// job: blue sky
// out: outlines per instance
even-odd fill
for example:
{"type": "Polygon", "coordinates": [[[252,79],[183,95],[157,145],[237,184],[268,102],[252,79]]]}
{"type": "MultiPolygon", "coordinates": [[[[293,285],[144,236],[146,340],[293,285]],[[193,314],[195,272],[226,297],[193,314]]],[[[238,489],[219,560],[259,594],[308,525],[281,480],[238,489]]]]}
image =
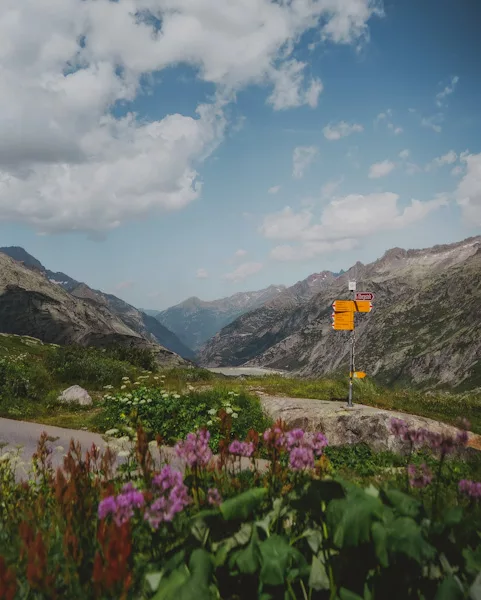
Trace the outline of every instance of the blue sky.
{"type": "Polygon", "coordinates": [[[0,86],[9,92],[0,101],[0,245],[21,245],[51,269],[61,271],[141,307],[161,309],[194,295],[206,300],[280,283],[290,285],[314,272],[347,268],[359,260],[370,263],[392,246],[415,248],[456,241],[481,233],[481,40],[478,35],[481,7],[475,0],[392,0],[383,4],[366,0],[291,2],[290,7],[261,0],[239,0],[238,10],[216,0],[131,0],[117,3],[70,0],[29,0],[22,4],[9,0],[0,9],[0,37],[13,43],[0,48],[0,86]],[[151,31],[132,17],[133,9],[158,16],[161,38],[154,40],[151,31]]]}

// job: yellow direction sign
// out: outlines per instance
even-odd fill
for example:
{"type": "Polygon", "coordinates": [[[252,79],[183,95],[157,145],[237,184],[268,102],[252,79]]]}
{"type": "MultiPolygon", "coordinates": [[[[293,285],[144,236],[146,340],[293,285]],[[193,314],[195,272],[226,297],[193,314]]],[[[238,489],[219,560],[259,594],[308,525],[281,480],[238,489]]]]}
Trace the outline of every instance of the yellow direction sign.
{"type": "Polygon", "coordinates": [[[372,304],[370,301],[360,300],[361,301],[357,301],[353,302],[355,309],[356,312],[366,313],[371,312],[372,308],[372,304]]]}
{"type": "Polygon", "coordinates": [[[332,325],[333,329],[338,330],[354,330],[354,312],[349,312],[337,313],[337,312],[332,315],[333,320],[332,325]]]}
{"type": "Polygon", "coordinates": [[[336,313],[350,312],[354,312],[355,308],[354,307],[354,301],[352,300],[337,300],[333,302],[333,308],[336,313]]]}
{"type": "Polygon", "coordinates": [[[351,376],[355,378],[359,378],[361,379],[367,376],[365,372],[358,371],[351,373],[351,376]]]}
{"type": "Polygon", "coordinates": [[[333,302],[333,308],[336,313],[353,312],[359,312],[366,313],[372,311],[372,303],[369,301],[337,300],[333,302]]]}

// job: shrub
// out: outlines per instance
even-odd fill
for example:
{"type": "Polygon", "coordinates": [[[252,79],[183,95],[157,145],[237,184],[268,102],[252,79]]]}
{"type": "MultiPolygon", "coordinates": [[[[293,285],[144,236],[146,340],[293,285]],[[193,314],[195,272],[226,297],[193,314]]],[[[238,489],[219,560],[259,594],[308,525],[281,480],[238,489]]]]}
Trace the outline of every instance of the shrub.
{"type": "Polygon", "coordinates": [[[118,345],[106,348],[105,354],[111,358],[121,361],[127,362],[137,367],[154,372],[158,371],[158,365],[154,353],[146,348],[140,348],[118,345]]]}
{"type": "Polygon", "coordinates": [[[188,432],[207,426],[211,432],[211,446],[214,451],[218,450],[222,427],[222,418],[229,421],[233,436],[243,439],[251,428],[261,432],[269,423],[263,412],[257,397],[244,392],[237,394],[220,390],[193,391],[183,395],[169,392],[160,386],[155,387],[135,386],[125,384],[126,390],[113,394],[106,394],[102,404],[103,410],[98,419],[98,424],[106,429],[125,425],[134,427],[141,422],[153,438],[159,434],[165,442],[170,444],[185,436],[188,432]]]}
{"type": "Polygon", "coordinates": [[[25,354],[19,354],[15,356],[6,356],[0,358],[0,400],[5,401],[20,399],[40,400],[45,395],[51,384],[51,379],[49,374],[42,363],[35,359],[30,358],[25,354]]]}
{"type": "Polygon", "coordinates": [[[52,349],[47,356],[46,361],[47,367],[58,380],[65,383],[102,387],[108,384],[119,385],[123,377],[134,376],[137,370],[129,363],[110,357],[100,349],[75,346],[65,346],[52,349]]]}

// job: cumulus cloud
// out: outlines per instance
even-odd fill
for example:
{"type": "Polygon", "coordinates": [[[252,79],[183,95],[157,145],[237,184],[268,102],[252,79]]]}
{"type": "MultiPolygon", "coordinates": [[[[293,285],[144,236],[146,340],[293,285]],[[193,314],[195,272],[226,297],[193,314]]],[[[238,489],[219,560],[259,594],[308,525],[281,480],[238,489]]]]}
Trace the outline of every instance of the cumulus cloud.
{"type": "Polygon", "coordinates": [[[459,76],[452,76],[450,81],[436,96],[436,103],[438,107],[443,107],[446,103],[447,97],[453,94],[459,81],[459,76]]]}
{"type": "Polygon", "coordinates": [[[208,278],[208,273],[206,269],[204,268],[198,268],[196,272],[196,278],[199,279],[204,279],[208,278]]]}
{"type": "Polygon", "coordinates": [[[467,154],[463,153],[460,160],[465,164],[466,172],[457,187],[455,194],[456,199],[462,211],[464,220],[472,227],[481,227],[481,153],[475,154],[467,154]]]}
{"type": "Polygon", "coordinates": [[[292,57],[301,34],[316,29],[323,38],[335,43],[355,43],[368,36],[367,24],[373,15],[381,15],[373,0],[271,2],[267,0],[240,0],[231,4],[206,0],[128,0],[113,2],[106,0],[2,0],[0,10],[0,219],[25,223],[40,232],[83,231],[99,234],[117,227],[128,220],[144,218],[158,212],[183,208],[201,195],[201,185],[198,170],[203,160],[222,142],[228,124],[224,114],[225,104],[235,98],[236,92],[249,85],[267,85],[272,91],[266,100],[278,110],[305,104],[314,107],[323,88],[320,80],[310,77],[307,66],[292,57]],[[126,113],[130,105],[147,87],[153,74],[180,64],[193,67],[199,79],[214,84],[215,97],[191,115],[171,114],[150,123],[133,114],[112,116],[113,106],[126,113]]]}
{"type": "Polygon", "coordinates": [[[289,206],[276,213],[266,215],[260,227],[260,233],[267,239],[298,243],[295,245],[289,244],[277,246],[271,251],[271,256],[278,260],[301,260],[334,250],[347,250],[353,248],[359,239],[383,231],[403,228],[423,219],[430,213],[447,204],[447,200],[443,195],[424,202],[414,199],[405,207],[399,206],[399,196],[392,192],[366,194],[353,194],[333,199],[322,211],[320,218],[316,218],[312,210],[305,210],[295,213],[289,206]]]}
{"type": "Polygon", "coordinates": [[[421,126],[428,128],[432,130],[437,133],[439,133],[443,130],[441,124],[444,120],[444,115],[441,113],[437,113],[429,117],[423,117],[421,120],[421,126]]]}
{"type": "Polygon", "coordinates": [[[331,180],[325,183],[321,188],[321,199],[330,199],[335,193],[339,188],[342,183],[343,179],[342,178],[337,180],[331,180]]]}
{"type": "Polygon", "coordinates": [[[235,257],[242,257],[246,255],[247,253],[248,252],[244,249],[238,249],[235,253],[235,257]]]}
{"type": "Polygon", "coordinates": [[[268,193],[271,194],[276,194],[280,191],[281,187],[280,185],[275,185],[277,186],[273,186],[268,189],[268,193]]]}
{"type": "Polygon", "coordinates": [[[343,121],[338,122],[340,123],[334,124],[329,124],[323,129],[323,133],[326,139],[330,141],[335,141],[348,136],[354,133],[361,133],[364,129],[362,125],[353,123],[353,124],[343,121]]]}
{"type": "Polygon", "coordinates": [[[372,179],[375,179],[383,177],[387,175],[395,168],[395,164],[392,161],[386,160],[379,162],[375,163],[370,166],[368,177],[372,179]]]}
{"type": "Polygon", "coordinates": [[[233,271],[224,275],[225,279],[229,280],[235,283],[242,281],[248,277],[258,272],[262,269],[263,265],[262,263],[254,262],[247,262],[240,265],[233,271]]]}
{"type": "Polygon", "coordinates": [[[450,165],[455,163],[457,159],[457,153],[451,150],[441,156],[434,158],[431,162],[426,165],[425,170],[428,171],[447,165],[450,165]]]}
{"type": "Polygon", "coordinates": [[[293,170],[292,174],[294,178],[299,179],[303,177],[306,171],[313,161],[318,153],[318,148],[314,146],[299,146],[294,149],[293,154],[293,170]]]}
{"type": "Polygon", "coordinates": [[[405,149],[401,151],[398,156],[403,160],[405,160],[410,157],[410,153],[409,149],[405,149]]]}

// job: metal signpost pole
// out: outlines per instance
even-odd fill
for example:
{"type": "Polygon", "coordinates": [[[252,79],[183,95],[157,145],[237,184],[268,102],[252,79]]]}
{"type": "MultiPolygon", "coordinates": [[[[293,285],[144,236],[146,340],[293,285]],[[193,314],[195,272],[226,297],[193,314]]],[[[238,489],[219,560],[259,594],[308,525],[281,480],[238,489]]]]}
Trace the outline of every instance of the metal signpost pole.
{"type": "MultiPolygon", "coordinates": [[[[348,402],[348,407],[351,408],[353,407],[353,387],[354,365],[354,353],[355,333],[355,329],[353,328],[351,333],[350,348],[350,368],[349,379],[348,402]]],[[[349,291],[352,291],[353,295],[353,300],[355,300],[356,294],[356,281],[349,281],[349,291]]]]}

